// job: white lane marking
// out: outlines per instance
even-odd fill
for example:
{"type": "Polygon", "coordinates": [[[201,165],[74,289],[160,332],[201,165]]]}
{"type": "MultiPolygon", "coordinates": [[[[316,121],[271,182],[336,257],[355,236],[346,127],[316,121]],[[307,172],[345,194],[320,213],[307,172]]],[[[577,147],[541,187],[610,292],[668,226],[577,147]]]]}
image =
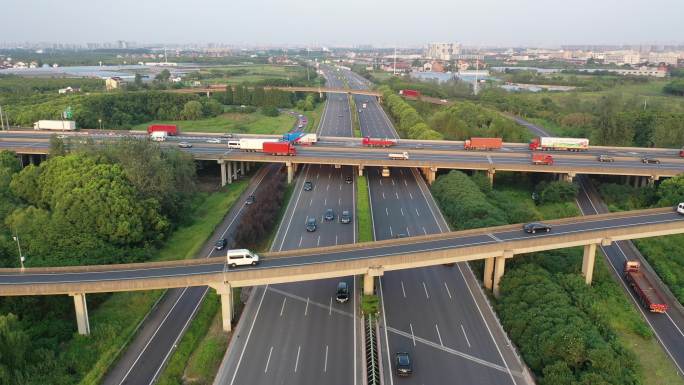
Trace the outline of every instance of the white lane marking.
{"type": "Polygon", "coordinates": [[[333,314],[332,313],[332,297],[330,297],[329,310],[329,315],[333,314]]]}
{"type": "Polygon", "coordinates": [[[341,198],[338,198],[338,206],[341,206],[341,198]]]}
{"type": "MultiPolygon", "coordinates": [[[[382,186],[382,179],[378,179],[380,185],[382,186]]],[[[379,170],[378,173],[380,173],[379,170]]]]}
{"type": "Polygon", "coordinates": [[[488,236],[494,240],[498,242],[502,242],[502,240],[497,237],[492,233],[487,233],[487,237],[488,236]]]}
{"type": "Polygon", "coordinates": [[[329,191],[330,184],[329,186],[329,183],[326,187],[326,191],[329,191]]]}
{"type": "MultiPolygon", "coordinates": [[[[449,353],[455,355],[465,358],[472,361],[497,370],[510,374],[512,379],[513,375],[509,369],[493,363],[484,360],[456,350],[451,348],[445,347],[421,337],[417,337],[403,331],[390,327],[385,327],[388,331],[405,337],[413,339],[424,344],[449,353]]],[[[522,374],[517,372],[516,375],[521,376],[522,374]]],[[[513,384],[517,384],[514,380],[513,384]]]]}
{"type": "Polygon", "coordinates": [[[414,199],[413,196],[411,192],[409,192],[410,199],[413,200],[414,199]]]}
{"type": "Polygon", "coordinates": [[[420,215],[418,208],[415,208],[415,209],[417,216],[421,216],[420,215]]]}
{"type": "Polygon", "coordinates": [[[389,211],[387,207],[386,206],[385,212],[386,210],[386,216],[389,216],[389,211]]]}
{"type": "MultiPolygon", "coordinates": [[[[271,287],[270,286],[268,290],[288,297],[299,301],[306,304],[307,298],[303,297],[278,289],[271,287]]],[[[351,318],[353,318],[353,314],[348,312],[343,311],[332,307],[332,311],[338,314],[351,318]]],[[[323,303],[321,303],[314,301],[309,301],[311,306],[315,306],[322,309],[326,309],[327,307],[330,312],[330,308],[323,303]]]]}
{"type": "Polygon", "coordinates": [[[302,243],[303,239],[303,234],[301,237],[300,235],[300,240],[298,246],[299,247],[301,248],[302,243]]]}
{"type": "Polygon", "coordinates": [[[335,245],[338,245],[338,235],[336,235],[335,238],[335,245]]]}
{"type": "Polygon", "coordinates": [[[395,181],[393,177],[391,180],[392,182],[393,187],[395,185],[395,181]]]}
{"type": "Polygon", "coordinates": [[[423,226],[422,228],[424,232],[424,235],[427,235],[427,232],[425,227],[423,226]]]}
{"type": "Polygon", "coordinates": [[[268,285],[264,289],[264,293],[263,293],[253,320],[244,345],[234,372],[233,376],[229,385],[233,385],[246,349],[250,338],[261,307],[267,291],[268,285]]]}
{"type": "Polygon", "coordinates": [[[407,226],[406,230],[408,238],[409,236],[410,238],[411,234],[409,229],[407,226]]]}
{"type": "MultiPolygon", "coordinates": [[[[353,276],[353,309],[354,307],[353,319],[354,320],[353,324],[354,351],[353,358],[354,363],[353,365],[354,369],[354,373],[357,373],[357,333],[356,329],[357,321],[356,323],[357,318],[356,311],[357,311],[356,300],[357,295],[356,294],[356,276],[353,276]]],[[[358,376],[354,375],[354,385],[358,384],[357,383],[357,377],[358,376]]]]}
{"type": "Polygon", "coordinates": [[[423,280],[422,285],[423,285],[426,297],[428,299],[430,298],[428,292],[425,282],[423,280]]]}
{"type": "MultiPolygon", "coordinates": [[[[294,217],[294,215],[291,215],[285,230],[285,233],[278,249],[278,251],[282,251],[283,246],[291,224],[294,217]]],[[[294,203],[295,204],[293,210],[296,209],[297,206],[302,193],[303,188],[299,188],[298,190],[297,197],[294,203]]],[[[305,175],[304,180],[308,179],[309,172],[310,168],[306,166],[306,171],[305,175]]],[[[277,231],[277,234],[280,233],[280,224],[277,231]]],[[[289,205],[290,201],[289,203],[288,201],[288,207],[289,205]]],[[[282,221],[281,224],[282,226],[282,221]]]]}
{"type": "Polygon", "coordinates": [[[463,324],[461,324],[461,328],[467,343],[467,344],[470,349],[471,345],[468,338],[464,328],[463,324]]]}
{"type": "Polygon", "coordinates": [[[391,225],[389,227],[390,232],[390,236],[393,237],[393,233],[391,225]]]}
{"type": "Polygon", "coordinates": [[[294,369],[295,374],[297,372],[299,359],[301,349],[301,345],[299,345],[298,348],[297,352],[296,361],[294,369]]]}
{"type": "Polygon", "coordinates": [[[668,313],[664,313],[668,316],[667,317],[675,327],[679,333],[683,337],[684,337],[684,333],[682,331],[670,316],[668,313]]]}
{"type": "Polygon", "coordinates": [[[385,199],[386,199],[385,196],[384,190],[382,193],[382,198],[385,199]]]}
{"type": "Polygon", "coordinates": [[[403,281],[404,280],[400,281],[403,295],[404,298],[406,298],[406,294],[404,285],[403,281]]]}
{"type": "MultiPolygon", "coordinates": [[[[403,179],[403,181],[406,187],[408,187],[408,185],[406,179],[403,179]]],[[[403,173],[402,174],[403,176],[403,173]]]]}
{"type": "Polygon", "coordinates": [[[312,204],[312,199],[310,199],[310,203],[309,205],[311,208],[312,204]]]}
{"type": "MultiPolygon", "coordinates": [[[[416,346],[416,340],[413,330],[411,322],[410,324],[411,336],[413,341],[413,345],[416,346]]],[[[386,328],[388,328],[387,326],[386,328]]]]}
{"type": "Polygon", "coordinates": [[[281,318],[283,315],[285,306],[287,297],[284,297],[283,300],[281,307],[280,316],[281,318]]]}
{"type": "Polygon", "coordinates": [[[264,371],[264,373],[267,373],[271,357],[273,349],[273,346],[271,346],[269,352],[267,360],[264,371]]]}
{"type": "Polygon", "coordinates": [[[305,316],[309,315],[308,314],[309,301],[309,297],[307,297],[306,302],[305,310],[304,315],[305,316]]]}
{"type": "Polygon", "coordinates": [[[439,342],[442,347],[444,346],[439,329],[437,324],[435,324],[435,327],[437,334],[439,342]]]}
{"type": "Polygon", "coordinates": [[[320,246],[320,236],[319,234],[317,241],[317,247],[320,246]]]}
{"type": "Polygon", "coordinates": [[[324,206],[327,206],[327,198],[328,197],[324,198],[324,206]]]}
{"type": "Polygon", "coordinates": [[[445,280],[444,284],[445,288],[450,299],[452,299],[452,296],[445,280]]]}
{"type": "Polygon", "coordinates": [[[403,208],[404,207],[400,208],[401,214],[403,216],[405,216],[403,208]]]}
{"type": "Polygon", "coordinates": [[[399,200],[398,192],[395,192],[396,199],[399,200]]]}
{"type": "Polygon", "coordinates": [[[324,372],[327,372],[328,353],[328,345],[326,345],[325,355],[324,368],[324,372]]]}

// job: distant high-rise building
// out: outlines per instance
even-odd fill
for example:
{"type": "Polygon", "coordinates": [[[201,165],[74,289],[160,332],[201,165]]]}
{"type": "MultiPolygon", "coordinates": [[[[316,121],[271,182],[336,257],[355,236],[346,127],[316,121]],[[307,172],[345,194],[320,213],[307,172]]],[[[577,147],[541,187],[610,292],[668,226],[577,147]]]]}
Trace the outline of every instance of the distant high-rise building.
{"type": "Polygon", "coordinates": [[[460,54],[461,50],[461,46],[460,43],[429,43],[426,50],[425,55],[427,58],[441,60],[450,60],[455,59],[456,55],[460,54]]]}

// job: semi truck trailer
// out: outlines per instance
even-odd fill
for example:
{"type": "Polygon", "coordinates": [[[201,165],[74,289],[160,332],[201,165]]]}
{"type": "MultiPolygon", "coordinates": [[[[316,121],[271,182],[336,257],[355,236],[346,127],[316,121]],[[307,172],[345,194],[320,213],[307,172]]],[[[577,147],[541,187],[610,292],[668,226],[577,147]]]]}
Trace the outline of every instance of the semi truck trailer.
{"type": "Polygon", "coordinates": [[[502,148],[503,142],[501,138],[479,138],[476,137],[469,139],[464,142],[464,150],[497,150],[502,148]]]}
{"type": "Polygon", "coordinates": [[[397,142],[393,140],[387,139],[377,139],[368,137],[364,137],[362,141],[362,145],[368,147],[390,147],[396,145],[397,142]]]}
{"type": "Polygon", "coordinates": [[[76,126],[75,121],[61,120],[40,120],[34,123],[34,130],[44,130],[67,131],[71,131],[76,130],[76,126]]]}
{"type": "Polygon", "coordinates": [[[589,148],[589,140],[585,138],[571,138],[549,137],[538,137],[531,140],[529,144],[529,149],[533,151],[537,150],[544,151],[553,150],[576,151],[587,151],[589,148]]]}
{"type": "Polygon", "coordinates": [[[625,278],[637,296],[644,307],[651,312],[658,313],[664,313],[667,311],[668,307],[658,290],[654,287],[645,274],[641,271],[640,262],[636,261],[627,261],[624,268],[625,278]]]}

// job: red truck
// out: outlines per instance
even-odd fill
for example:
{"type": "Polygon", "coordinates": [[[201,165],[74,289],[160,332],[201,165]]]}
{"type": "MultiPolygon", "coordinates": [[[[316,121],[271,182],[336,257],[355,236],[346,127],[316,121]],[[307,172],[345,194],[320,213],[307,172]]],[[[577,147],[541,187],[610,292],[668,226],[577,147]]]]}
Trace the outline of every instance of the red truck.
{"type": "Polygon", "coordinates": [[[165,132],[170,136],[174,136],[178,134],[178,129],[176,125],[149,125],[147,129],[148,134],[152,134],[154,132],[165,132]]]}
{"type": "Polygon", "coordinates": [[[292,156],[296,155],[296,150],[294,145],[288,142],[263,142],[263,152],[269,154],[274,155],[285,156],[289,155],[292,156]]]}
{"type": "Polygon", "coordinates": [[[464,142],[464,150],[497,150],[502,148],[503,143],[501,138],[479,138],[476,137],[469,139],[464,142]]]}
{"type": "Polygon", "coordinates": [[[624,268],[625,278],[639,298],[644,307],[651,312],[658,313],[665,313],[669,307],[662,298],[659,292],[653,286],[644,273],[640,271],[640,262],[636,261],[627,261],[624,268]]]}
{"type": "Polygon", "coordinates": [[[364,137],[362,141],[362,145],[364,146],[371,147],[390,147],[396,145],[396,141],[388,139],[376,139],[368,137],[364,137]]]}
{"type": "Polygon", "coordinates": [[[552,155],[536,153],[532,153],[532,164],[537,165],[553,165],[554,160],[552,155]]]}
{"type": "Polygon", "coordinates": [[[684,157],[684,146],[681,150],[680,148],[679,155],[680,157],[684,157]]]}
{"type": "Polygon", "coordinates": [[[421,93],[417,90],[404,89],[399,91],[399,94],[405,97],[414,98],[419,98],[421,95],[421,93]]]}

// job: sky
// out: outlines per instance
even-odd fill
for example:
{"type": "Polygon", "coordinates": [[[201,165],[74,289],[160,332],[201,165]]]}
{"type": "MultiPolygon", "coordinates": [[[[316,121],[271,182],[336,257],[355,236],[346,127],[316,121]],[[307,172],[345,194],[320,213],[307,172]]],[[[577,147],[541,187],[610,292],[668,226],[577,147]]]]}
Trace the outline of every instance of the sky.
{"type": "Polygon", "coordinates": [[[528,46],[551,47],[566,44],[615,44],[684,43],[684,1],[680,0],[505,0],[432,0],[428,1],[384,0],[249,0],[164,0],[1,0],[0,42],[47,42],[80,43],[123,40],[141,43],[223,43],[245,45],[322,45],[333,46],[371,44],[375,46],[398,47],[421,46],[431,41],[446,42],[456,41],[469,46],[528,46]]]}

